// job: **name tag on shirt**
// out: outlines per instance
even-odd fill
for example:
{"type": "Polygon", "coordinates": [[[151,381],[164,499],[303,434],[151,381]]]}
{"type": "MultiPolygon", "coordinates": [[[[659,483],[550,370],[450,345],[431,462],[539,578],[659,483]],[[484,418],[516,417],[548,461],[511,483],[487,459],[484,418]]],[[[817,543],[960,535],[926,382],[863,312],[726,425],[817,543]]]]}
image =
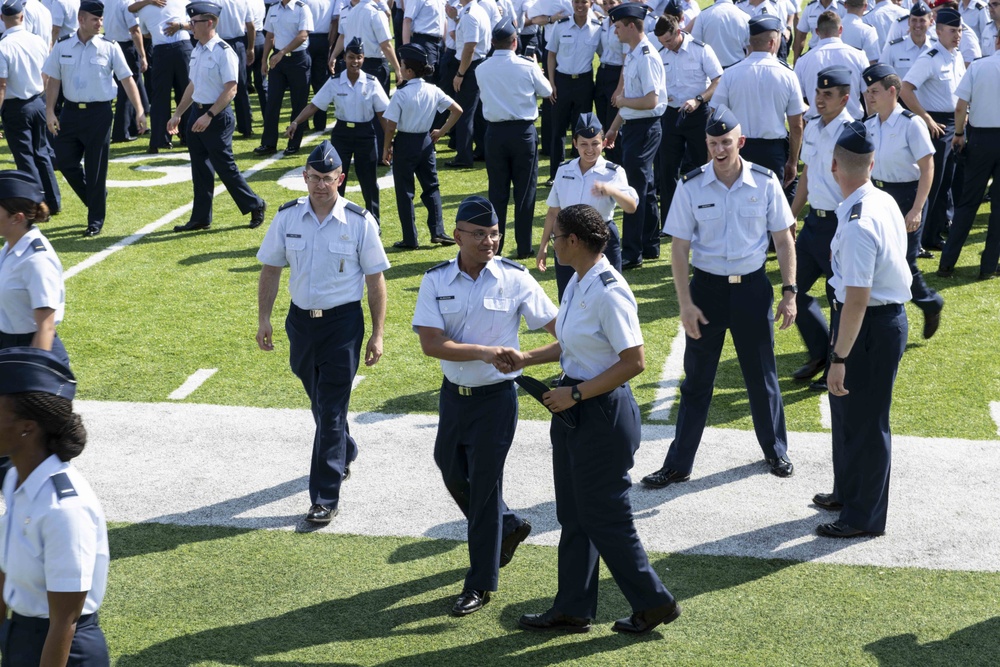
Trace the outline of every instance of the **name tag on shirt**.
{"type": "Polygon", "coordinates": [[[436,300],[440,301],[449,300],[454,300],[456,296],[452,295],[446,295],[444,296],[438,296],[437,295],[436,300]]]}
{"type": "Polygon", "coordinates": [[[707,204],[703,204],[698,206],[699,209],[711,208],[715,206],[715,204],[714,203],[711,203],[707,204]]]}
{"type": "Polygon", "coordinates": [[[301,234],[294,234],[288,233],[287,235],[286,233],[286,238],[301,238],[301,234]]]}

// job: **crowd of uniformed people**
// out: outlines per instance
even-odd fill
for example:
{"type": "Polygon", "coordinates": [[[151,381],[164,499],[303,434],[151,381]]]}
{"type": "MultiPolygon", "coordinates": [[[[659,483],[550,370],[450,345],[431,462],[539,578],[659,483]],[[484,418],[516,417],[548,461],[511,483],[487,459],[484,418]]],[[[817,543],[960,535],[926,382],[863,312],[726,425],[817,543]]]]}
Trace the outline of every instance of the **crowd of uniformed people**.
{"type": "MultiPolygon", "coordinates": [[[[360,450],[346,423],[352,382],[362,360],[374,366],[383,354],[388,259],[381,237],[377,165],[391,165],[401,229],[400,251],[419,247],[414,200],[419,181],[431,243],[457,247],[457,256],[427,270],[411,322],[424,354],[441,362],[440,422],[433,454],[447,489],[468,520],[470,571],[451,613],[462,617],[483,608],[531,526],[502,500],[503,465],[517,428],[517,384],[551,410],[557,520],[562,524],[557,594],[549,611],[520,617],[524,629],[585,632],[597,615],[597,559],[603,557],[634,611],[613,629],[640,634],[678,617],[681,609],[650,566],[632,520],[629,471],[640,439],[639,412],[628,382],[646,368],[637,303],[622,273],[656,259],[667,242],[686,343],[677,430],[662,467],[641,479],[651,489],[688,481],[705,424],[726,330],[733,338],[764,463],[778,478],[793,475],[774,353],[774,328],[797,326],[809,356],[793,376],[831,394],[834,488],[812,502],[840,516],[816,529],[826,537],[879,536],[886,528],[891,443],[888,424],[893,384],[908,332],[903,302],[911,299],[923,311],[923,338],[935,335],[944,303],[922,276],[916,260],[940,254],[938,276],[951,277],[987,188],[1000,176],[1000,0],[882,0],[868,7],[864,0],[720,0],[702,10],[693,0],[657,0],[649,5],[609,0],[284,0],[3,0],[0,45],[0,117],[18,171],[0,172],[0,452],[9,458],[0,553],[6,626],[0,637],[3,664],[108,664],[97,616],[107,574],[107,539],[100,504],[68,461],[81,452],[87,437],[72,407],[75,383],[66,349],[56,332],[65,305],[61,263],[38,226],[62,210],[58,170],[88,209],[84,236],[98,236],[105,225],[109,144],[147,138],[150,155],[184,145],[191,155],[194,208],[178,232],[209,228],[216,173],[253,229],[264,223],[267,203],[252,190],[234,161],[232,136],[261,136],[256,155],[298,154],[307,125],[331,134],[304,159],[307,195],[278,206],[260,248],[258,346],[276,349],[271,319],[283,267],[290,269],[286,330],[291,366],[310,398],[316,427],[304,532],[327,525],[338,514],[340,488],[360,450]],[[456,152],[447,169],[471,169],[484,160],[488,196],[464,196],[452,227],[444,219],[435,144],[447,140],[456,152]],[[508,205],[513,205],[513,257],[556,269],[558,308],[523,265],[503,256],[508,205]],[[518,350],[521,317],[531,329],[546,329],[555,340],[533,351],[518,350]],[[552,387],[520,373],[528,365],[558,361],[564,373],[552,387]],[[540,155],[549,158],[545,223],[535,220],[540,155]],[[768,252],[775,251],[782,280],[778,304],[765,269],[768,252]],[[342,197],[349,174],[361,186],[364,208],[342,197]],[[9,529],[27,511],[37,519],[21,532],[9,529]],[[811,291],[823,278],[829,315],[811,291]],[[361,302],[366,293],[371,319],[368,342],[361,302]]],[[[993,278],[1000,258],[1000,219],[992,213],[978,278],[993,278]]]]}

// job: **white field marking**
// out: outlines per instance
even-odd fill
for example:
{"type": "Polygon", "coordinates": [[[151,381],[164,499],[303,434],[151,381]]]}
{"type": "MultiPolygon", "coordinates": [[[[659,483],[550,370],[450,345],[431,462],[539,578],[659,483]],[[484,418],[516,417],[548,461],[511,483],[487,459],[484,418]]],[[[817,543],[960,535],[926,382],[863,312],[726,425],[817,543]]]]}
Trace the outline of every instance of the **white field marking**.
{"type": "MultiPolygon", "coordinates": [[[[182,216],[193,209],[193,202],[189,202],[142,228],[133,234],[92,255],[85,260],[63,272],[64,281],[101,262],[114,253],[139,241],[147,235],[182,216]]],[[[246,179],[273,164],[283,156],[279,153],[258,163],[242,173],[246,179]]],[[[323,135],[322,131],[303,136],[302,143],[306,144],[323,135]]],[[[214,189],[214,196],[221,195],[225,190],[225,186],[221,184],[214,189]]]]}
{"type": "Polygon", "coordinates": [[[997,425],[998,429],[997,430],[999,436],[1000,434],[1000,402],[990,402],[990,410],[992,418],[997,425]]]}
{"type": "Polygon", "coordinates": [[[359,383],[365,379],[365,376],[355,375],[355,376],[352,382],[352,392],[359,384],[359,383]]]}
{"type": "Polygon", "coordinates": [[[828,430],[832,429],[832,419],[828,392],[824,392],[819,396],[820,423],[821,427],[828,430]]]}
{"type": "Polygon", "coordinates": [[[190,155],[183,153],[172,154],[166,153],[157,155],[140,154],[121,157],[110,160],[111,163],[123,163],[146,162],[152,160],[186,160],[188,164],[178,165],[160,165],[152,164],[135,167],[133,171],[142,172],[153,172],[163,174],[159,178],[139,181],[131,180],[107,180],[106,187],[125,188],[155,186],[178,183],[191,182],[191,174],[190,155]]]}
{"type": "Polygon", "coordinates": [[[664,363],[660,381],[656,390],[652,409],[649,416],[649,420],[668,421],[679,390],[680,381],[683,371],[683,360],[686,343],[686,338],[683,325],[679,325],[678,331],[670,347],[670,351],[664,363]]]}
{"type": "MultiPolygon", "coordinates": [[[[302,172],[301,168],[295,168],[287,172],[278,179],[277,183],[289,190],[296,192],[306,192],[307,190],[305,183],[302,177],[302,172]]],[[[377,186],[379,190],[386,190],[394,188],[394,182],[391,170],[385,176],[377,178],[377,186]]],[[[360,184],[347,185],[346,192],[361,192],[360,184]]]]}
{"type": "Polygon", "coordinates": [[[218,369],[200,369],[194,373],[177,389],[167,397],[171,400],[183,400],[191,394],[213,375],[217,372],[218,369]]]}

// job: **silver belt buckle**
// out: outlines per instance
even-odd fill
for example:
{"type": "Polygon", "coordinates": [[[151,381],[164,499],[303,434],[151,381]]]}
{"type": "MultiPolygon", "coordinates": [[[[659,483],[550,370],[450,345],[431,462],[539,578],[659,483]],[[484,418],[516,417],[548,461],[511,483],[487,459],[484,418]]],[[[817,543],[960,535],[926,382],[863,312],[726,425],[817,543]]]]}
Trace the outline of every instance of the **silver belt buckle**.
{"type": "Polygon", "coordinates": [[[826,211],[824,210],[816,210],[817,217],[824,218],[826,217],[826,211]]]}
{"type": "Polygon", "coordinates": [[[323,318],[323,310],[317,309],[308,310],[310,318],[323,318]]]}
{"type": "Polygon", "coordinates": [[[738,275],[730,275],[732,276],[728,276],[728,283],[731,284],[737,284],[741,283],[742,276],[738,275]]]}
{"type": "Polygon", "coordinates": [[[471,387],[461,386],[457,386],[459,395],[466,396],[473,396],[473,390],[471,387]]]}

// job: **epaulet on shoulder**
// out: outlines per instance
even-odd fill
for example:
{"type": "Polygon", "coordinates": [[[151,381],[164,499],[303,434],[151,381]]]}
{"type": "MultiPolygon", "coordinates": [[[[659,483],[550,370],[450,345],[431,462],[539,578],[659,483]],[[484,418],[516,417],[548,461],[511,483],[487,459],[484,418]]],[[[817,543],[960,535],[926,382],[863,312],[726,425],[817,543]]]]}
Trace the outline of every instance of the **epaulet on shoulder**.
{"type": "MultiPolygon", "coordinates": [[[[376,80],[376,77],[372,74],[369,73],[365,73],[368,80],[376,80]]],[[[402,84],[403,83],[399,84],[402,85],[402,84]]]]}
{"type": "Polygon", "coordinates": [[[602,25],[602,20],[597,18],[591,18],[591,23],[598,26],[602,25]]]}
{"type": "Polygon", "coordinates": [[[687,173],[682,177],[682,181],[686,182],[690,180],[699,176],[705,172],[706,167],[703,165],[687,173]]]}
{"type": "Polygon", "coordinates": [[[298,198],[287,202],[279,207],[277,211],[282,211],[295,206],[301,203],[304,198],[298,198]]]}
{"type": "MultiPolygon", "coordinates": [[[[408,82],[409,84],[409,80],[405,80],[400,82],[396,85],[396,89],[398,90],[403,88],[408,82]]],[[[372,77],[373,79],[376,77],[372,77]]]]}
{"type": "Polygon", "coordinates": [[[608,271],[602,272],[599,276],[604,286],[608,286],[617,283],[617,279],[612,271],[608,271]]]}
{"type": "Polygon", "coordinates": [[[616,171],[621,168],[618,164],[608,161],[605,162],[605,167],[610,170],[615,171],[616,171]]]}
{"type": "Polygon", "coordinates": [[[78,494],[70,479],[68,474],[64,472],[53,474],[50,478],[55,488],[57,499],[62,500],[69,497],[78,496],[78,494]]]}
{"type": "Polygon", "coordinates": [[[757,164],[752,164],[750,170],[764,175],[769,178],[775,176],[773,171],[761,165],[757,164]]]}
{"type": "Polygon", "coordinates": [[[299,7],[303,7],[306,6],[305,3],[300,0],[296,0],[295,5],[295,6],[299,7]]]}
{"type": "Polygon", "coordinates": [[[980,2],[975,3],[975,8],[978,10],[982,10],[986,8],[986,5],[980,2]]]}
{"type": "Polygon", "coordinates": [[[368,212],[362,207],[349,200],[345,199],[345,208],[350,211],[359,215],[365,216],[368,212]]]}
{"type": "Polygon", "coordinates": [[[929,56],[933,57],[937,55],[938,51],[938,49],[934,48],[936,49],[932,49],[925,54],[929,56]]]}
{"type": "Polygon", "coordinates": [[[510,266],[522,271],[524,271],[527,269],[523,265],[506,257],[499,258],[503,264],[510,266]]]}
{"type": "Polygon", "coordinates": [[[218,43],[223,49],[229,49],[232,47],[224,40],[220,39],[218,43]]]}
{"type": "Polygon", "coordinates": [[[908,21],[909,17],[909,15],[907,14],[896,19],[897,22],[903,22],[908,21]]]}
{"type": "Polygon", "coordinates": [[[559,164],[558,167],[560,167],[560,168],[569,164],[573,161],[572,159],[568,159],[559,164]]]}
{"type": "Polygon", "coordinates": [[[62,42],[69,39],[72,35],[72,32],[71,34],[63,36],[57,40],[57,43],[62,42]]]}
{"type": "Polygon", "coordinates": [[[705,43],[698,40],[696,40],[692,38],[690,42],[700,47],[705,47],[705,43]]]}
{"type": "Polygon", "coordinates": [[[784,66],[788,69],[794,71],[794,70],[793,66],[789,64],[786,60],[778,59],[780,58],[775,58],[780,64],[784,66]]]}
{"type": "Polygon", "coordinates": [[[903,109],[902,114],[907,118],[912,118],[917,117],[915,113],[907,109],[903,109]]]}
{"type": "Polygon", "coordinates": [[[852,206],[849,216],[849,220],[858,220],[861,216],[863,206],[863,202],[859,201],[852,206]]]}
{"type": "Polygon", "coordinates": [[[523,54],[519,54],[518,57],[533,64],[536,62],[532,57],[527,56],[523,54]]]}
{"type": "Polygon", "coordinates": [[[894,45],[903,42],[905,38],[904,37],[900,37],[889,42],[890,45],[894,45]]]}
{"type": "Polygon", "coordinates": [[[564,23],[570,20],[570,17],[565,17],[567,18],[560,19],[555,22],[556,23],[564,23]]]}
{"type": "Polygon", "coordinates": [[[815,4],[819,1],[817,0],[812,0],[806,4],[807,7],[811,5],[815,4]]]}
{"type": "Polygon", "coordinates": [[[113,40],[109,39],[106,35],[102,34],[98,35],[105,41],[110,42],[115,42],[115,40],[113,40]]]}
{"type": "Polygon", "coordinates": [[[443,268],[447,266],[451,263],[451,260],[447,260],[433,266],[425,271],[425,274],[443,268]]]}
{"type": "Polygon", "coordinates": [[[864,117],[862,121],[863,123],[875,118],[877,114],[873,113],[868,116],[864,117]]]}
{"type": "Polygon", "coordinates": [[[643,55],[648,55],[650,52],[649,46],[645,44],[642,48],[642,51],[641,51],[643,55]]]}
{"type": "Polygon", "coordinates": [[[44,242],[40,239],[37,239],[31,243],[30,247],[34,253],[45,251],[46,249],[44,242]]]}

